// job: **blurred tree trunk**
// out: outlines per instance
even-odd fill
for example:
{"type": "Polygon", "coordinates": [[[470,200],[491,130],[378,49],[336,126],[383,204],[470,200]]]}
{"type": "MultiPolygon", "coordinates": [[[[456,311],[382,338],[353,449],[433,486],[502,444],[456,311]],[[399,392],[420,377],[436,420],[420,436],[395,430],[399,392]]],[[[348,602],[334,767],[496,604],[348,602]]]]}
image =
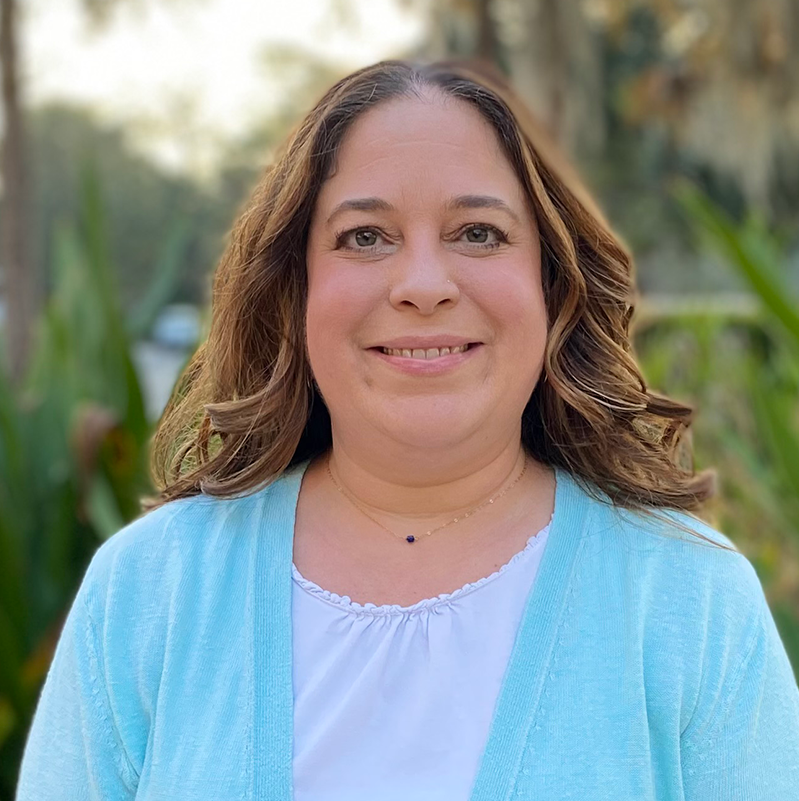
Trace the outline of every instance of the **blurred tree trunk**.
{"type": "MultiPolygon", "coordinates": [[[[32,344],[33,328],[44,300],[44,288],[30,258],[25,235],[28,228],[28,177],[25,167],[25,134],[21,83],[19,75],[19,6],[16,0],[0,0],[0,69],[2,73],[3,110],[5,125],[2,149],[2,164],[0,168],[3,192],[2,203],[2,250],[0,254],[0,270],[4,280],[0,285],[0,297],[4,299],[6,316],[5,333],[9,375],[15,384],[23,377],[32,344]]],[[[116,8],[124,5],[141,9],[146,8],[147,0],[79,0],[89,23],[98,29],[108,22],[116,8]]]]}
{"type": "MultiPolygon", "coordinates": [[[[568,153],[589,157],[603,153],[606,139],[606,123],[607,83],[604,74],[602,52],[603,31],[586,14],[580,0],[443,0],[423,6],[429,20],[427,37],[415,52],[428,58],[475,57],[494,63],[506,74],[542,124],[568,153]]],[[[402,8],[422,8],[421,0],[400,0],[402,8]]]]}
{"type": "Polygon", "coordinates": [[[613,4],[597,5],[610,41],[619,53],[631,49],[636,27],[643,23],[655,32],[655,41],[650,43],[650,62],[627,81],[623,114],[626,122],[643,130],[660,124],[677,151],[707,164],[718,177],[735,179],[747,203],[769,218],[776,212],[775,191],[782,186],[793,199],[798,172],[796,156],[799,134],[799,4],[794,0],[704,0],[690,3],[670,0],[644,5],[636,0],[614,0],[613,4]]]}
{"type": "Polygon", "coordinates": [[[503,21],[500,30],[514,84],[555,140],[572,156],[590,157],[603,153],[607,134],[605,112],[607,86],[603,68],[601,32],[592,25],[579,0],[500,0],[499,5],[503,21]]]}
{"type": "Polygon", "coordinates": [[[477,0],[476,5],[477,29],[477,37],[476,56],[492,63],[497,63],[499,57],[497,35],[493,19],[491,14],[492,8],[492,0],[477,0]]]}
{"type": "Polygon", "coordinates": [[[15,0],[0,0],[0,67],[2,71],[3,110],[5,125],[2,150],[3,217],[2,222],[2,237],[3,297],[6,315],[5,332],[9,373],[14,384],[21,379],[31,347],[32,321],[36,316],[41,294],[37,279],[29,261],[25,233],[28,229],[26,216],[28,211],[24,151],[24,135],[20,96],[19,67],[18,7],[15,0]]]}

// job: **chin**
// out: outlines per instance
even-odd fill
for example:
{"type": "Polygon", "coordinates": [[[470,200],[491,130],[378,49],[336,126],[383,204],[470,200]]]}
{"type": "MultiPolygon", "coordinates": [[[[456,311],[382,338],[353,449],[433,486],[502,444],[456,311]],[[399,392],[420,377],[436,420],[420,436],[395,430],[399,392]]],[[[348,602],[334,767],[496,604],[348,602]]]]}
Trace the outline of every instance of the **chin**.
{"type": "Polygon", "coordinates": [[[422,411],[401,419],[393,418],[384,422],[380,427],[396,440],[404,442],[421,450],[439,450],[457,446],[477,430],[486,425],[487,420],[472,422],[462,407],[456,411],[445,408],[438,413],[429,413],[425,416],[422,411]]]}

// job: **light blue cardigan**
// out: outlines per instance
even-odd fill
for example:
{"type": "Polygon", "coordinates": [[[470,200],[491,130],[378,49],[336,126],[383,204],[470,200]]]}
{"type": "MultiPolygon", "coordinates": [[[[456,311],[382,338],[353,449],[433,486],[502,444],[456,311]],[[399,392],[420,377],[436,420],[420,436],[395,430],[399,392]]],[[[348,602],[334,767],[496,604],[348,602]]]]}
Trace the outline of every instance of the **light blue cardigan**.
{"type": "MultiPolygon", "coordinates": [[[[534,799],[542,801],[794,801],[799,798],[799,690],[754,568],[743,555],[715,548],[676,530],[592,498],[573,477],[558,469],[555,512],[546,549],[519,628],[470,800],[534,799]]],[[[145,801],[281,801],[292,798],[293,699],[292,692],[292,540],[297,497],[306,460],[254,494],[221,501],[204,495],[173,502],[131,522],[98,549],[87,571],[62,632],[27,741],[17,793],[17,801],[113,801],[136,798],[145,801]]],[[[730,546],[730,539],[685,513],[667,514],[730,546]]]]}

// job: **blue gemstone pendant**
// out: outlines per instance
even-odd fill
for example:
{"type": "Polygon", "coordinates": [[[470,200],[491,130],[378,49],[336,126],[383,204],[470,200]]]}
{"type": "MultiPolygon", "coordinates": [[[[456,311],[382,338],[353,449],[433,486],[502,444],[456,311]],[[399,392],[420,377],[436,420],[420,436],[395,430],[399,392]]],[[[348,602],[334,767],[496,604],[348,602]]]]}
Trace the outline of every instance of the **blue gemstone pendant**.
{"type": "Polygon", "coordinates": [[[409,543],[413,543],[415,541],[415,537],[412,535],[410,535],[406,537],[406,539],[409,543]]]}

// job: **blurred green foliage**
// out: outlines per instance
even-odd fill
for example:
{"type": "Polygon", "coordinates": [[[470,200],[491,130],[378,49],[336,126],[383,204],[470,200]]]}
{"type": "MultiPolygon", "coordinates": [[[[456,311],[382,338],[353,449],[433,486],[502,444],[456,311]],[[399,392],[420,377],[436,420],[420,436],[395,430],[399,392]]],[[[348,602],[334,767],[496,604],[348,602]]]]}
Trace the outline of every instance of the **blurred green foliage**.
{"type": "Polygon", "coordinates": [[[58,224],[53,237],[52,292],[37,329],[33,357],[21,388],[14,389],[0,370],[0,654],[0,798],[11,798],[27,730],[65,617],[90,560],[100,543],[140,513],[139,497],[152,491],[147,469],[150,425],[146,417],[141,387],[131,356],[131,342],[148,329],[162,302],[172,294],[179,275],[185,231],[178,227],[168,236],[158,260],[156,278],[129,319],[121,314],[109,255],[101,190],[93,165],[86,163],[81,170],[80,225],[58,224]]]}
{"type": "Polygon", "coordinates": [[[103,178],[103,207],[106,243],[122,312],[133,310],[159,275],[162,245],[180,229],[185,238],[180,249],[180,280],[173,284],[171,300],[203,304],[207,291],[206,282],[222,251],[232,211],[243,201],[256,178],[265,154],[247,150],[248,161],[240,152],[221,167],[213,182],[206,185],[193,176],[170,173],[134,149],[123,126],[100,123],[90,110],[61,102],[52,102],[30,110],[27,116],[30,136],[26,153],[33,194],[28,223],[33,266],[46,292],[51,292],[52,269],[56,240],[52,233],[59,224],[81,225],[81,163],[90,158],[103,178]]]}

